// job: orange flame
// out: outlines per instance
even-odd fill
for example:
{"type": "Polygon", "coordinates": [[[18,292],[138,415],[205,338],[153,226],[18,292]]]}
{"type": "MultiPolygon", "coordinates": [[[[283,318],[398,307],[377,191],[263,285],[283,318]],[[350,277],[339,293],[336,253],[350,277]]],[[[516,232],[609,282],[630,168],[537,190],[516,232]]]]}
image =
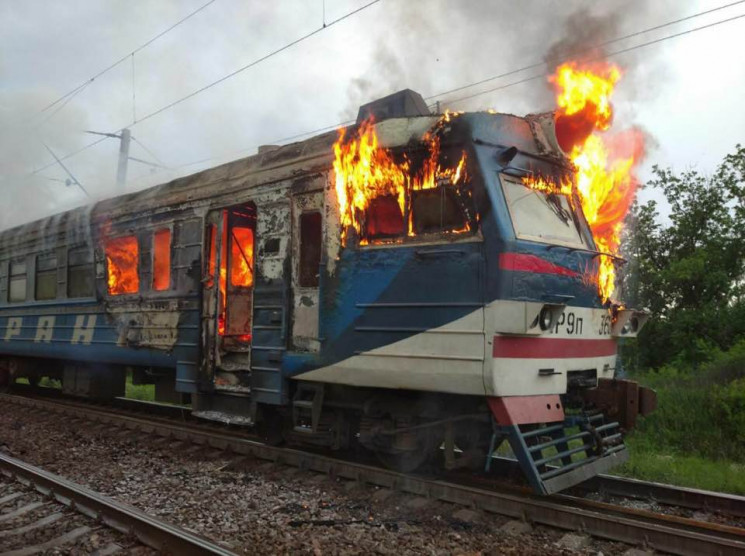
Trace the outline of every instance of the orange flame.
{"type": "MultiPolygon", "coordinates": [[[[591,68],[580,68],[574,62],[561,65],[550,79],[557,87],[556,137],[559,143],[575,166],[575,188],[585,217],[590,227],[598,251],[617,256],[624,219],[635,197],[638,182],[634,174],[634,169],[644,155],[643,136],[639,130],[631,129],[612,136],[597,133],[609,130],[613,117],[613,109],[610,98],[621,73],[617,66],[610,64],[595,65],[591,68]]],[[[604,303],[614,295],[616,271],[613,258],[600,255],[597,272],[598,292],[604,303]]],[[[540,178],[527,178],[523,181],[532,188],[568,194],[567,184],[553,185],[540,178]]]]}
{"type": "MultiPolygon", "coordinates": [[[[427,153],[415,171],[412,162],[405,154],[402,161],[396,162],[391,151],[380,146],[372,116],[362,122],[354,135],[348,138],[346,129],[340,129],[338,139],[334,145],[334,161],[333,165],[336,195],[338,200],[342,234],[342,244],[346,243],[348,231],[353,228],[360,238],[360,244],[365,245],[370,241],[364,236],[371,224],[366,221],[367,211],[374,202],[389,221],[382,226],[395,235],[404,233],[403,227],[404,216],[408,214],[408,236],[416,235],[413,228],[410,207],[411,202],[410,195],[411,191],[431,189],[445,185],[457,185],[467,182],[465,150],[455,166],[443,168],[440,162],[440,129],[460,114],[447,112],[422,139],[427,153]]],[[[469,231],[467,227],[454,233],[469,231]]],[[[373,223],[376,229],[382,225],[373,223]]]]}
{"type": "Polygon", "coordinates": [[[108,290],[111,295],[116,295],[136,293],[139,289],[138,263],[139,251],[137,238],[133,236],[124,236],[105,240],[104,245],[108,274],[108,290]]]}

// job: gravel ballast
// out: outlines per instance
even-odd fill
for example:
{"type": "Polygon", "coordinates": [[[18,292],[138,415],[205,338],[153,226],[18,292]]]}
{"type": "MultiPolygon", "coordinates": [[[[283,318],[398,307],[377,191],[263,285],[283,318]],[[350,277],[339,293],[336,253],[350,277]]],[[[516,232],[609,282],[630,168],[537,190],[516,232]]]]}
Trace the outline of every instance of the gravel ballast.
{"type": "Polygon", "coordinates": [[[252,554],[302,553],[328,554],[623,554],[629,547],[625,544],[593,540],[576,551],[557,544],[567,532],[538,526],[512,534],[508,518],[473,511],[463,512],[464,508],[328,478],[321,475],[258,460],[238,458],[222,452],[146,436],[129,430],[109,428],[11,405],[0,406],[0,449],[11,455],[134,506],[150,514],[210,538],[239,553],[252,554]]]}

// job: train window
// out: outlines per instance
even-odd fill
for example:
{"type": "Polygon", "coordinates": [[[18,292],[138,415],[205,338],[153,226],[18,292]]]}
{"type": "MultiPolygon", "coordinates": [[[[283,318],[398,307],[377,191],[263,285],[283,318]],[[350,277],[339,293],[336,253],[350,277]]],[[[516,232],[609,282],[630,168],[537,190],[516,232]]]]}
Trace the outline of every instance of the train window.
{"type": "Polygon", "coordinates": [[[370,200],[366,213],[366,236],[371,239],[378,239],[393,238],[403,235],[405,231],[403,214],[397,197],[392,195],[383,195],[370,200]]]}
{"type": "Polygon", "coordinates": [[[276,256],[279,255],[280,249],[280,238],[269,238],[264,241],[262,255],[266,257],[276,256]]]}
{"type": "Polygon", "coordinates": [[[231,232],[231,265],[230,274],[232,286],[249,287],[253,285],[253,264],[254,238],[253,229],[246,227],[232,227],[231,232]]]}
{"type": "Polygon", "coordinates": [[[92,251],[87,247],[69,249],[68,254],[67,283],[67,294],[69,298],[93,297],[95,293],[94,270],[92,251]]]}
{"type": "Polygon", "coordinates": [[[27,278],[25,261],[10,262],[9,302],[20,302],[26,300],[27,278]]]}
{"type": "Polygon", "coordinates": [[[518,181],[502,176],[502,183],[513,224],[514,230],[517,237],[548,243],[560,244],[574,247],[585,248],[589,247],[584,241],[577,215],[573,209],[567,196],[562,194],[541,192],[529,188],[518,181]]]}
{"type": "Polygon", "coordinates": [[[157,230],[153,235],[153,290],[160,291],[169,290],[171,283],[171,229],[165,229],[157,230]]]}
{"type": "Polygon", "coordinates": [[[456,192],[453,188],[443,186],[433,189],[416,190],[412,192],[412,221],[414,234],[468,231],[467,219],[456,192]]]}
{"type": "Polygon", "coordinates": [[[309,212],[300,215],[300,251],[299,274],[299,286],[304,287],[312,287],[314,288],[319,286],[319,269],[321,256],[322,240],[322,218],[319,212],[309,212]]]}
{"type": "Polygon", "coordinates": [[[139,250],[138,239],[134,236],[124,236],[105,240],[105,249],[108,276],[107,277],[109,294],[114,295],[137,293],[139,289],[139,276],[138,272],[139,250]]]}
{"type": "Polygon", "coordinates": [[[36,269],[35,300],[49,300],[57,298],[57,257],[54,255],[38,255],[36,263],[36,269]]]}

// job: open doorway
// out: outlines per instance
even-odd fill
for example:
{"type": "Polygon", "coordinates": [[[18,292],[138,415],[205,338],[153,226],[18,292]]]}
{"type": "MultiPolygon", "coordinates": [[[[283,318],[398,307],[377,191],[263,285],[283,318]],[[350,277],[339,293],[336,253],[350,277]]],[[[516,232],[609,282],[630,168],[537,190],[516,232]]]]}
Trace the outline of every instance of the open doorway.
{"type": "Polygon", "coordinates": [[[207,343],[205,347],[207,371],[213,378],[215,387],[233,389],[248,388],[250,373],[250,353],[252,337],[253,292],[255,279],[255,257],[256,207],[252,202],[210,212],[207,219],[206,244],[207,275],[204,281],[204,309],[206,333],[204,337],[207,343]]]}

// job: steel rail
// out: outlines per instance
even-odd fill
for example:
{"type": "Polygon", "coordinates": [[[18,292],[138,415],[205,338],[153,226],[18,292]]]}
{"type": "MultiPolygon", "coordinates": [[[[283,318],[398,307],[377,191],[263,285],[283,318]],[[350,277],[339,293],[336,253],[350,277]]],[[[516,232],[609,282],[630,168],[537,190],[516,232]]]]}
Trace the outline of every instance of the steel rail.
{"type": "Polygon", "coordinates": [[[519,489],[477,487],[418,476],[407,475],[380,468],[289,448],[270,446],[256,441],[198,428],[149,419],[110,413],[96,409],[3,394],[0,399],[29,407],[87,418],[93,421],[126,427],[130,429],[198,444],[309,470],[428,498],[461,505],[553,527],[578,531],[597,537],[646,547],[675,554],[687,555],[714,554],[745,554],[745,529],[627,508],[563,495],[547,497],[536,496],[519,489]]]}
{"type": "Polygon", "coordinates": [[[0,453],[0,472],[26,485],[31,486],[44,495],[53,498],[63,504],[120,532],[136,536],[140,542],[150,547],[167,553],[189,555],[203,555],[207,554],[231,556],[236,554],[206,539],[148,515],[130,506],[99,494],[56,475],[0,453]]]}
{"type": "Polygon", "coordinates": [[[745,497],[741,496],[683,487],[678,487],[665,484],[609,475],[599,475],[580,485],[580,489],[588,491],[597,491],[604,495],[632,498],[691,509],[717,512],[736,517],[745,517],[745,497]]]}
{"type": "MultiPolygon", "coordinates": [[[[721,513],[733,517],[745,518],[745,496],[703,490],[604,474],[592,478],[571,489],[571,491],[597,492],[604,496],[615,496],[636,499],[689,509],[721,513]]],[[[126,410],[143,411],[162,417],[183,420],[186,409],[173,405],[122,398],[116,398],[117,408],[126,410]]],[[[519,471],[519,467],[513,459],[508,461],[501,458],[494,458],[511,470],[519,471]]]]}
{"type": "MultiPolygon", "coordinates": [[[[734,517],[745,518],[745,496],[684,487],[605,474],[601,474],[591,478],[571,488],[569,492],[585,493],[596,492],[603,496],[614,496],[634,499],[694,510],[699,510],[719,513],[734,517]]],[[[494,465],[506,473],[512,473],[519,472],[519,466],[516,461],[501,457],[494,457],[494,465]]]]}

